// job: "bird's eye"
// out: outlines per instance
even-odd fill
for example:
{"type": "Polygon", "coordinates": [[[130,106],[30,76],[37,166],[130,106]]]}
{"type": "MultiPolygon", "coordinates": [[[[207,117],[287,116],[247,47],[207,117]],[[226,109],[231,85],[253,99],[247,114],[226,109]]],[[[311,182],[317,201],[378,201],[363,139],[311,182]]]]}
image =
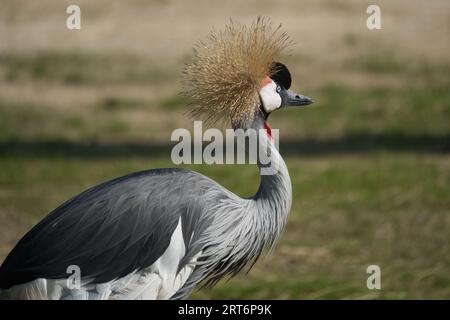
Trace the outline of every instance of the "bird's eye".
{"type": "Polygon", "coordinates": [[[276,87],[276,92],[279,93],[281,92],[281,87],[282,86],[278,85],[276,87]]]}

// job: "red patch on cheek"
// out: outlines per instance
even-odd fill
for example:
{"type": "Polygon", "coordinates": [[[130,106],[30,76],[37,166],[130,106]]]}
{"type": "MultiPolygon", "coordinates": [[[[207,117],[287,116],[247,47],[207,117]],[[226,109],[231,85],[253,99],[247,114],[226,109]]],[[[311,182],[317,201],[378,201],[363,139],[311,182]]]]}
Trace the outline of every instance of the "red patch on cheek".
{"type": "Polygon", "coordinates": [[[265,87],[264,86],[269,84],[273,82],[273,81],[270,77],[266,76],[265,76],[261,82],[261,87],[265,87]]]}
{"type": "Polygon", "coordinates": [[[265,121],[264,124],[264,128],[266,131],[268,136],[272,141],[273,139],[272,134],[272,130],[267,121],[265,121]]]}
{"type": "MultiPolygon", "coordinates": [[[[272,132],[272,130],[270,126],[267,121],[264,121],[264,129],[265,129],[267,134],[269,138],[273,141],[272,132]]],[[[265,76],[265,77],[261,82],[261,87],[263,87],[273,82],[273,81],[269,76],[265,76]]]]}

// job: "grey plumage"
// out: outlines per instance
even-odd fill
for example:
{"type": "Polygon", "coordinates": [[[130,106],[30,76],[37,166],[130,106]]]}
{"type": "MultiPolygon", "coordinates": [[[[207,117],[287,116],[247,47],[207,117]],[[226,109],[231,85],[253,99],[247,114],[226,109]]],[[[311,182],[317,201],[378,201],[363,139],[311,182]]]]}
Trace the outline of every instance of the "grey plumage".
{"type": "MultiPolygon", "coordinates": [[[[201,174],[183,169],[159,169],[142,171],[112,180],[91,188],[56,208],[21,239],[0,267],[0,298],[19,299],[185,299],[198,284],[213,285],[226,276],[233,276],[247,265],[252,266],[265,250],[274,247],[284,227],[292,204],[291,181],[286,166],[273,143],[270,131],[258,137],[258,150],[270,151],[271,167],[276,170],[270,174],[263,174],[264,167],[260,158],[256,159],[261,173],[260,187],[254,197],[242,198],[201,174]],[[69,277],[67,267],[74,265],[81,269],[81,286],[73,288],[66,281],[69,277]]],[[[291,83],[290,73],[283,64],[273,62],[273,69],[267,61],[279,52],[286,35],[282,34],[277,41],[276,33],[267,34],[266,20],[260,20],[251,29],[231,27],[229,37],[222,37],[217,48],[214,45],[210,53],[218,59],[209,61],[206,69],[195,63],[192,74],[207,79],[205,72],[212,68],[211,61],[219,59],[219,65],[227,65],[227,58],[233,61],[225,75],[238,75],[240,71],[232,68],[247,66],[248,57],[243,53],[242,48],[253,48],[256,60],[260,47],[267,49],[261,61],[254,61],[253,69],[245,70],[244,74],[251,72],[252,86],[246,86],[245,96],[254,97],[241,100],[261,104],[244,106],[240,112],[233,113],[240,121],[232,121],[234,128],[261,130],[269,127],[266,121],[271,111],[285,106],[303,106],[312,103],[312,99],[288,90],[291,83]],[[221,54],[225,39],[231,38],[238,52],[227,56],[221,54]],[[251,117],[243,117],[242,110],[250,110],[251,117]],[[263,71],[268,72],[263,79],[258,80],[263,71]],[[260,92],[250,92],[261,85],[260,92]],[[239,41],[251,41],[241,45],[239,41]]],[[[220,81],[197,87],[203,90],[215,88],[219,94],[230,88],[220,86],[220,81]]],[[[197,56],[208,60],[208,55],[197,56]]],[[[220,104],[220,108],[225,108],[227,104],[220,104]]]]}
{"type": "Polygon", "coordinates": [[[180,169],[164,169],[139,172],[104,183],[86,191],[57,208],[29,232],[18,244],[4,262],[0,270],[0,287],[5,288],[13,283],[18,284],[31,281],[35,275],[52,279],[67,277],[66,269],[67,265],[78,265],[85,276],[98,283],[106,282],[124,276],[138,268],[151,265],[164,253],[180,216],[196,210],[197,207],[205,207],[204,199],[196,197],[198,191],[207,194],[212,187],[213,181],[196,173],[180,169]],[[172,201],[166,201],[169,194],[172,201]],[[19,264],[21,269],[15,269],[19,264]]]}
{"type": "MultiPolygon", "coordinates": [[[[260,188],[254,197],[244,199],[225,189],[212,180],[195,172],[179,169],[162,169],[139,172],[103,183],[84,192],[58,207],[21,239],[0,268],[0,288],[4,289],[40,278],[51,279],[67,278],[66,269],[68,265],[78,265],[82,271],[82,278],[91,285],[106,283],[151,266],[164,252],[169,244],[170,238],[180,217],[186,251],[178,266],[179,271],[196,255],[200,253],[194,270],[182,287],[173,295],[173,299],[186,298],[199,282],[205,280],[211,285],[227,275],[233,276],[248,263],[258,258],[266,246],[273,244],[284,226],[290,207],[291,196],[290,181],[285,164],[280,157],[280,169],[277,174],[262,176],[260,188]]],[[[70,293],[62,292],[61,298],[70,293]]],[[[278,152],[272,145],[272,152],[278,152]]]]}

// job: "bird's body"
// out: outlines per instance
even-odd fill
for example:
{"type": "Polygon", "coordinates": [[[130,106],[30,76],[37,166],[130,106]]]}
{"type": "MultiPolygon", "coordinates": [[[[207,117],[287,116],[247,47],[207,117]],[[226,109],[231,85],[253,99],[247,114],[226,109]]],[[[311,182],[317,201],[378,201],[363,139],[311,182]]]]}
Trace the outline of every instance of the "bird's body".
{"type": "Polygon", "coordinates": [[[283,107],[309,105],[313,100],[289,90],[291,78],[287,67],[274,61],[287,42],[287,36],[270,30],[265,20],[259,19],[250,28],[232,23],[224,32],[212,35],[207,43],[202,43],[193,60],[186,70],[188,93],[200,104],[194,113],[208,121],[226,117],[236,129],[266,130],[256,139],[257,149],[270,154],[272,171],[268,175],[260,158],[262,154],[257,153],[261,179],[259,188],[253,197],[242,198],[201,174],[181,169],[161,169],[138,172],[103,183],[88,190],[66,202],[53,211],[22,238],[0,267],[0,298],[15,299],[185,299],[200,282],[210,286],[226,276],[233,276],[245,266],[254,263],[265,250],[274,246],[284,227],[290,210],[292,198],[291,182],[286,165],[274,145],[267,119],[270,113],[283,107]]]}
{"type": "Polygon", "coordinates": [[[0,268],[0,297],[16,299],[154,299],[185,298],[200,280],[209,280],[214,283],[224,276],[234,274],[247,264],[258,257],[266,246],[274,243],[285,223],[291,204],[291,185],[286,166],[281,162],[281,170],[274,176],[262,176],[260,188],[254,197],[242,198],[227,190],[214,181],[198,173],[181,169],[160,169],[138,172],[106,182],[90,189],[61,205],[38,224],[19,242],[0,268]],[[67,281],[68,266],[79,266],[81,274],[81,288],[70,288],[71,282],[67,281]],[[281,206],[273,207],[274,199],[281,206]]]}

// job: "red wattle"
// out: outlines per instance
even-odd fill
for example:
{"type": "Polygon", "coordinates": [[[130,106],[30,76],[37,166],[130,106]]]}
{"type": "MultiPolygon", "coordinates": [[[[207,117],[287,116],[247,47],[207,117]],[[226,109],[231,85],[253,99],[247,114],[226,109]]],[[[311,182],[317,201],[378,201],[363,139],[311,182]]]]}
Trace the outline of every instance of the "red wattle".
{"type": "Polygon", "coordinates": [[[266,120],[264,123],[264,129],[266,130],[267,134],[271,140],[272,138],[273,140],[272,136],[272,130],[270,126],[266,120]]]}

